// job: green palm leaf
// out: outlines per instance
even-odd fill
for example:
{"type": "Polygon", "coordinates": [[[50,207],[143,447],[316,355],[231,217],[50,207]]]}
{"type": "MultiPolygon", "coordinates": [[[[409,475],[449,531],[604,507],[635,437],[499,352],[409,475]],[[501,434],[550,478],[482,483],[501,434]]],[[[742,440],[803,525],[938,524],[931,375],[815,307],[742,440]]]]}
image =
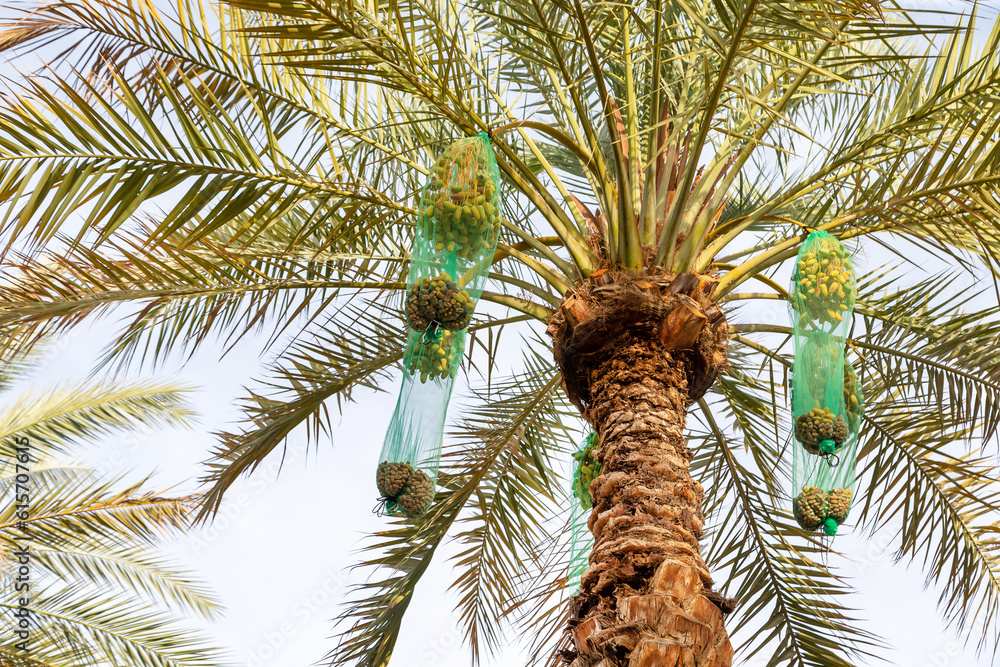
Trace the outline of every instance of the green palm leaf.
{"type": "Polygon", "coordinates": [[[29,516],[19,516],[16,503],[8,502],[0,513],[0,545],[4,575],[13,577],[19,562],[12,552],[27,548],[31,559],[31,587],[27,593],[16,593],[11,585],[2,600],[4,637],[0,652],[11,663],[57,667],[132,663],[174,667],[220,665],[224,656],[177,618],[190,613],[207,620],[218,616],[220,603],[190,575],[151,550],[152,545],[189,527],[198,497],[167,498],[145,490],[145,481],[126,487],[119,479],[101,480],[88,468],[61,461],[57,456],[92,439],[117,431],[188,424],[191,414],[185,404],[185,390],[146,382],[128,385],[98,384],[23,396],[0,411],[0,422],[5,423],[4,456],[0,458],[0,489],[11,496],[28,475],[29,516]],[[32,620],[28,660],[17,646],[17,619],[12,612],[24,606],[18,598],[26,595],[32,620]],[[13,441],[28,442],[30,461],[19,469],[13,441]]]}

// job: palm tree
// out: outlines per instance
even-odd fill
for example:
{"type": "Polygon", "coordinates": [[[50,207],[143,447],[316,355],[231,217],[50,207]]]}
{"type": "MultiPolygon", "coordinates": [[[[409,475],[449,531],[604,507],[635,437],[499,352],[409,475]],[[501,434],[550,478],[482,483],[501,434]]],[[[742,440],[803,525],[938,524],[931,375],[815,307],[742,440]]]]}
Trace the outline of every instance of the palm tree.
{"type": "Polygon", "coordinates": [[[943,616],[983,642],[995,637],[1000,584],[994,513],[1000,506],[985,444],[998,426],[997,306],[939,293],[942,281],[995,275],[1000,182],[1000,23],[979,34],[974,12],[965,18],[871,2],[598,2],[591,0],[233,0],[218,7],[188,0],[170,14],[139,0],[66,0],[27,6],[4,24],[0,47],[27,57],[36,49],[45,67],[17,79],[0,101],[0,195],[9,282],[0,309],[9,352],[116,307],[129,317],[101,363],[162,362],[169,353],[266,329],[275,358],[246,399],[246,425],[224,434],[208,463],[205,515],[217,509],[227,489],[302,426],[313,443],[330,433],[329,409],[384,385],[401,358],[405,335],[400,298],[413,234],[416,199],[434,157],[456,138],[489,131],[504,181],[503,230],[469,348],[481,381],[455,424],[435,505],[426,517],[379,532],[365,562],[375,573],[347,607],[332,664],[386,665],[417,583],[446,536],[458,541],[458,609],[474,659],[505,646],[508,630],[532,637],[532,657],[585,666],[730,665],[732,633],[774,665],[850,665],[879,642],[841,602],[851,585],[824,564],[827,545],[797,528],[788,510],[788,327],[771,316],[787,297],[781,274],[810,229],[828,230],[853,247],[882,248],[892,260],[862,278],[849,348],[867,397],[860,463],[868,485],[851,518],[865,531],[893,531],[899,558],[916,558],[938,588],[943,616]],[[552,532],[563,496],[559,471],[577,412],[600,433],[602,473],[593,487],[595,545],[579,596],[565,603],[564,541],[552,532]],[[494,352],[511,331],[525,332],[524,361],[502,376],[494,352]],[[938,272],[915,278],[908,262],[938,272]]]}
{"type": "MultiPolygon", "coordinates": [[[[192,576],[158,555],[153,548],[156,543],[189,527],[197,497],[168,497],[151,492],[145,482],[126,484],[119,478],[103,478],[89,468],[64,456],[92,438],[138,428],[189,424],[190,411],[184,406],[184,390],[167,385],[140,382],[125,384],[96,383],[21,395],[0,410],[0,479],[6,500],[0,519],[0,545],[4,590],[0,605],[4,610],[0,664],[30,667],[71,667],[138,664],[160,667],[219,666],[223,655],[179,619],[189,614],[208,620],[219,615],[219,604],[192,576]],[[23,484],[17,495],[27,494],[27,516],[22,516],[14,500],[15,482],[23,484]],[[15,588],[15,582],[26,580],[29,588],[15,588]],[[27,629],[18,625],[21,618],[29,619],[27,629]],[[18,569],[26,563],[27,576],[18,569]]],[[[4,388],[22,372],[4,376],[4,388]]]]}

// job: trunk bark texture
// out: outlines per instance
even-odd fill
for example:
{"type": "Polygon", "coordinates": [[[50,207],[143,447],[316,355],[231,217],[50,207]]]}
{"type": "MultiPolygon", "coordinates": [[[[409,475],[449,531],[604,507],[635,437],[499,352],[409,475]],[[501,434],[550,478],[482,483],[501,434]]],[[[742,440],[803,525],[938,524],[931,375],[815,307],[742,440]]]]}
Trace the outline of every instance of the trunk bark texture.
{"type": "Polygon", "coordinates": [[[712,579],[698,548],[704,521],[702,512],[703,488],[690,475],[691,454],[684,440],[685,413],[692,400],[702,394],[725,365],[726,324],[705,294],[697,293],[694,299],[669,294],[669,282],[661,289],[645,291],[642,309],[630,295],[624,305],[591,299],[592,311],[605,313],[594,329],[601,330],[600,344],[580,345],[588,336],[585,311],[577,327],[555,320],[557,359],[567,374],[567,388],[598,433],[601,473],[591,485],[594,507],[588,525],[596,540],[589,568],[582,577],[580,594],[574,598],[569,630],[573,646],[561,655],[573,667],[731,667],[733,652],[724,624],[724,610],[729,611],[728,603],[712,590],[712,579]],[[617,311],[626,324],[608,328],[617,311]],[[682,331],[689,340],[677,346],[675,331],[682,331]]]}
{"type": "Polygon", "coordinates": [[[652,349],[648,342],[638,341],[620,348],[595,370],[591,390],[591,416],[601,441],[598,457],[603,471],[591,488],[596,503],[588,525],[596,539],[590,567],[584,575],[575,613],[578,622],[572,633],[578,655],[573,664],[577,667],[595,665],[647,667],[730,667],[733,657],[720,608],[703,594],[711,590],[712,580],[698,549],[703,526],[701,485],[690,476],[690,455],[683,436],[688,397],[684,366],[674,361],[670,353],[652,349]]]}

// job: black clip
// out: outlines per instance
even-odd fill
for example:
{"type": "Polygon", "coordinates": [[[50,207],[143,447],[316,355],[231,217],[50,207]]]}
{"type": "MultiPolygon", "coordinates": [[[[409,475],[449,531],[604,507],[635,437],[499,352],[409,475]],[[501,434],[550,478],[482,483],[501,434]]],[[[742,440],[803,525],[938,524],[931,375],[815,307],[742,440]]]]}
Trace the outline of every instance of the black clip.
{"type": "Polygon", "coordinates": [[[372,511],[377,517],[391,516],[395,515],[399,510],[397,501],[395,498],[383,497],[379,497],[375,506],[372,511]]]}

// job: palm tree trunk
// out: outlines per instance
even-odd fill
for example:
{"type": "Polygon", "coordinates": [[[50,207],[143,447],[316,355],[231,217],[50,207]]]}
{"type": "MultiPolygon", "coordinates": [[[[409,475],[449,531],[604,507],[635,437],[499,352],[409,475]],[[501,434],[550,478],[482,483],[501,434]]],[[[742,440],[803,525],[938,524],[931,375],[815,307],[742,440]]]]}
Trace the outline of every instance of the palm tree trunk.
{"type": "Polygon", "coordinates": [[[694,298],[679,296],[666,276],[638,297],[633,289],[611,290],[610,300],[591,293],[569,298],[550,326],[568,393],[599,433],[601,473],[590,486],[595,505],[588,523],[596,541],[578,596],[574,599],[569,629],[573,647],[561,655],[573,667],[731,667],[733,652],[724,624],[724,612],[732,609],[712,588],[712,580],[698,548],[704,522],[702,510],[703,488],[690,474],[691,455],[684,438],[686,410],[693,400],[701,396],[725,366],[726,323],[708,296],[695,287],[685,290],[694,298]]]}
{"type": "Polygon", "coordinates": [[[603,472],[592,485],[595,505],[589,524],[596,542],[574,611],[575,622],[572,632],[577,655],[573,667],[619,667],[730,667],[733,653],[723,622],[722,610],[704,594],[711,590],[712,580],[698,549],[703,525],[701,485],[688,472],[691,456],[683,436],[688,395],[686,373],[667,351],[655,350],[644,340],[619,348],[613,356],[595,369],[591,390],[590,414],[601,439],[599,454],[603,472]]]}

